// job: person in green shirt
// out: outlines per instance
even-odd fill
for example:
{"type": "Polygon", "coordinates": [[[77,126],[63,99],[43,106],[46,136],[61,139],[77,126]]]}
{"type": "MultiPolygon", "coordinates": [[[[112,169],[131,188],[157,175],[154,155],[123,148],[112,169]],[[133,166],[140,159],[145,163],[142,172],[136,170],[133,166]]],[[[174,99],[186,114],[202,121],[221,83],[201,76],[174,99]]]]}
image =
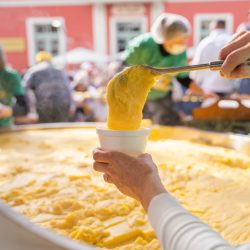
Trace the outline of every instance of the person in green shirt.
{"type": "Polygon", "coordinates": [[[10,126],[13,122],[12,115],[26,115],[28,107],[27,106],[24,89],[21,84],[21,80],[19,74],[14,70],[6,67],[6,61],[3,50],[0,46],[0,127],[10,126]]]}
{"type": "MultiPolygon", "coordinates": [[[[191,32],[191,27],[188,21],[185,17],[175,14],[164,13],[158,17],[152,26],[150,33],[140,35],[132,40],[129,44],[124,54],[124,65],[147,65],[155,67],[175,67],[187,65],[187,53],[186,51],[188,39],[191,32]]],[[[154,123],[166,125],[166,124],[171,125],[179,123],[179,116],[175,109],[175,106],[172,99],[173,82],[172,81],[174,77],[185,87],[189,89],[193,94],[200,95],[204,95],[203,90],[190,79],[187,73],[181,73],[174,75],[165,75],[158,78],[155,85],[150,91],[144,110],[144,118],[150,118],[154,123]]]]}

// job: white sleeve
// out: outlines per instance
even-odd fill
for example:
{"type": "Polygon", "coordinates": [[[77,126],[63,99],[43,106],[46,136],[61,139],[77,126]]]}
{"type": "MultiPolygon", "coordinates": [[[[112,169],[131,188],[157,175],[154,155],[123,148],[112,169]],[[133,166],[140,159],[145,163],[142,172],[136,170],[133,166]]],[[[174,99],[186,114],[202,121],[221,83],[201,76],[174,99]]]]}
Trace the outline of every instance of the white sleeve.
{"type": "Polygon", "coordinates": [[[214,231],[206,224],[202,222],[196,217],[194,216],[181,206],[173,197],[168,194],[160,194],[153,198],[149,206],[148,211],[148,215],[150,222],[156,233],[158,238],[159,239],[164,250],[250,250],[250,244],[245,244],[238,246],[233,246],[223,239],[219,234],[214,231]]]}
{"type": "MultiPolygon", "coordinates": [[[[191,64],[197,64],[206,63],[208,62],[204,62],[204,54],[206,45],[204,41],[202,41],[197,47],[191,64]]],[[[197,84],[201,85],[204,78],[203,72],[199,71],[191,71],[189,75],[192,79],[196,81],[197,84]]]]}

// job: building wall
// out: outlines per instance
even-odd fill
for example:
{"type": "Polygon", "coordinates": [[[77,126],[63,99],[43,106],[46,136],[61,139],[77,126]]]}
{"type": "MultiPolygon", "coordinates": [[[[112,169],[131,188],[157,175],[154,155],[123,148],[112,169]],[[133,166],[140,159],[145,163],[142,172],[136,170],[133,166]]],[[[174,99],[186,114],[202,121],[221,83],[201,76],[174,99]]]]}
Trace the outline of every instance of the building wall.
{"type": "MultiPolygon", "coordinates": [[[[110,54],[112,51],[112,30],[110,26],[113,15],[111,8],[117,4],[99,3],[88,4],[70,5],[60,5],[25,7],[0,7],[0,42],[4,40],[11,45],[8,49],[7,56],[8,60],[13,66],[19,70],[26,68],[29,64],[28,59],[28,46],[26,26],[26,20],[30,17],[63,17],[65,22],[65,32],[67,36],[67,49],[72,49],[78,47],[83,47],[95,50],[101,53],[106,53],[110,54]]],[[[241,22],[245,21],[247,12],[250,6],[249,1],[240,0],[230,1],[221,0],[217,1],[183,1],[170,0],[163,2],[140,3],[144,8],[144,13],[137,15],[146,18],[146,31],[149,31],[152,23],[157,15],[164,11],[181,14],[189,19],[193,27],[193,34],[190,39],[189,46],[193,46],[198,31],[195,27],[196,16],[201,14],[222,13],[231,14],[232,18],[233,32],[241,22]]],[[[138,14],[129,13],[125,18],[129,18],[138,14]]],[[[134,4],[130,1],[129,5],[134,4]]],[[[126,6],[126,3],[121,4],[126,6]]]]}
{"type": "Polygon", "coordinates": [[[85,47],[93,50],[93,40],[92,17],[92,5],[83,5],[81,6],[60,6],[36,7],[0,8],[0,39],[19,38],[23,40],[25,46],[23,50],[19,49],[19,52],[7,52],[7,58],[10,64],[19,70],[25,69],[28,65],[28,48],[26,26],[26,22],[27,18],[32,17],[63,17],[65,22],[65,32],[68,37],[67,42],[67,49],[71,49],[77,47],[85,47]]]}
{"type": "MultiPolygon", "coordinates": [[[[247,12],[250,7],[250,1],[235,0],[235,1],[214,1],[210,2],[206,1],[175,2],[177,3],[172,2],[165,2],[165,11],[167,12],[176,13],[185,16],[191,23],[194,28],[195,26],[194,21],[195,15],[200,14],[206,14],[227,13],[233,15],[233,32],[235,32],[237,27],[241,22],[246,21],[247,16],[247,12]]],[[[189,45],[192,46],[194,43],[194,39],[196,30],[193,29],[193,36],[191,37],[189,45]]]]}
{"type": "MultiPolygon", "coordinates": [[[[106,5],[107,12],[106,10],[106,12],[107,16],[106,21],[107,28],[106,26],[107,36],[107,48],[108,54],[112,53],[112,36],[111,21],[112,17],[123,17],[124,15],[124,14],[120,16],[113,13],[112,14],[112,9],[118,4],[110,4],[106,5]]],[[[146,22],[146,31],[148,31],[150,30],[151,22],[151,13],[153,6],[153,5],[149,3],[144,3],[146,4],[139,4],[140,7],[143,7],[144,10],[143,13],[135,13],[137,12],[131,13],[126,13],[126,19],[127,17],[129,21],[130,18],[137,17],[143,17],[147,19],[146,22]]],[[[124,7],[134,5],[130,3],[128,4],[122,4],[124,7]]],[[[137,6],[139,5],[137,4],[136,4],[137,6]]]]}

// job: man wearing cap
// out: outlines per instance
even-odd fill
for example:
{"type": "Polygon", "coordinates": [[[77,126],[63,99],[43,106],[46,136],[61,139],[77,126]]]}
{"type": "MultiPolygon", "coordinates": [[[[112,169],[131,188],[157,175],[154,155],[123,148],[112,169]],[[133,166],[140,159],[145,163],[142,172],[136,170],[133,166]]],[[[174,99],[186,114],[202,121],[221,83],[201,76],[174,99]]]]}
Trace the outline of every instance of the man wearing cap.
{"type": "Polygon", "coordinates": [[[64,72],[54,67],[51,62],[52,58],[52,55],[44,51],[42,51],[37,54],[36,59],[37,65],[35,65],[25,74],[24,79],[24,84],[27,89],[29,100],[30,108],[31,112],[37,112],[39,117],[39,122],[44,123],[62,122],[66,122],[70,120],[71,112],[74,106],[70,88],[69,80],[64,72]]]}
{"type": "MultiPolygon", "coordinates": [[[[188,39],[191,32],[191,27],[188,21],[185,17],[174,14],[166,13],[159,16],[152,26],[150,33],[142,34],[131,41],[124,55],[124,63],[127,65],[135,65],[142,64],[157,67],[175,67],[187,65],[187,51],[186,53],[188,39]]],[[[193,94],[204,95],[204,93],[201,88],[196,85],[189,77],[187,73],[180,73],[178,74],[159,77],[155,85],[149,94],[144,111],[144,117],[152,119],[153,123],[166,124],[176,124],[179,120],[179,116],[175,110],[173,101],[172,100],[173,78],[175,77],[182,86],[190,89],[193,94]]]]}

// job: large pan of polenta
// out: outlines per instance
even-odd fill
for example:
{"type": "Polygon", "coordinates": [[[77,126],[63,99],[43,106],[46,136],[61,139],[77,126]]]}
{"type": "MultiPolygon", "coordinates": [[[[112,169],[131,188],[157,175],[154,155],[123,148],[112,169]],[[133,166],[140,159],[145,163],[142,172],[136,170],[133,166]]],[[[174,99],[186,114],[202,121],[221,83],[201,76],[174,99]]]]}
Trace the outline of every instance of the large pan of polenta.
{"type": "MultiPolygon", "coordinates": [[[[96,124],[67,124],[59,125],[49,124],[45,126],[27,126],[15,128],[0,134],[0,235],[1,249],[8,250],[38,250],[42,249],[55,250],[67,249],[74,250],[97,249],[117,249],[160,250],[160,244],[155,235],[142,208],[138,202],[121,194],[114,186],[103,181],[102,175],[92,170],[92,150],[98,146],[98,140],[95,130],[96,124]]],[[[250,188],[249,184],[250,174],[250,139],[246,136],[227,134],[211,133],[183,127],[162,127],[154,126],[147,147],[147,152],[151,154],[158,166],[161,177],[168,191],[180,201],[182,205],[221,234],[227,240],[233,244],[243,243],[250,240],[250,232],[249,228],[250,220],[250,188]]]]}

